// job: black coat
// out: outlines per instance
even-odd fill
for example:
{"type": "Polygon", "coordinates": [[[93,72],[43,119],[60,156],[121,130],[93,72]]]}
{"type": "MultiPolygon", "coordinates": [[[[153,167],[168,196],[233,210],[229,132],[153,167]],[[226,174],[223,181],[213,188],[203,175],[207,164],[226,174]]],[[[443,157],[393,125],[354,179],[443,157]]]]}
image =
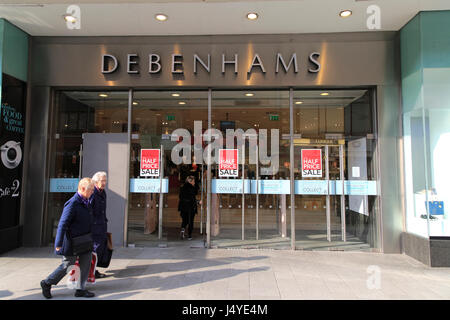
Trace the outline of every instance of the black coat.
{"type": "Polygon", "coordinates": [[[197,203],[196,196],[198,192],[198,188],[196,184],[196,186],[192,186],[190,183],[186,182],[180,189],[179,200],[178,210],[182,216],[186,214],[196,214],[197,212],[197,203]]]}
{"type": "Polygon", "coordinates": [[[106,217],[106,203],[107,199],[105,189],[101,192],[96,188],[94,188],[94,192],[91,198],[92,209],[94,221],[93,222],[92,234],[95,242],[95,238],[101,239],[106,238],[107,228],[107,224],[108,220],[106,217]]]}
{"type": "Polygon", "coordinates": [[[107,248],[107,224],[108,220],[106,217],[106,203],[107,199],[105,189],[101,193],[95,186],[94,192],[91,198],[92,211],[93,215],[92,235],[94,243],[94,250],[99,256],[102,256],[107,248]]]}

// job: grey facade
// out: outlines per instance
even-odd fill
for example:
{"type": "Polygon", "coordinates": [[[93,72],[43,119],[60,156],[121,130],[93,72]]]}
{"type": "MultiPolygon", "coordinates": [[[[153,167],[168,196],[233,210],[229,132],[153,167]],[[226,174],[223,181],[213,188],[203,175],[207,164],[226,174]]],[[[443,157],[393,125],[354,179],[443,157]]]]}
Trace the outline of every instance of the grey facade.
{"type": "Polygon", "coordinates": [[[21,212],[24,223],[24,246],[41,246],[42,241],[49,167],[47,163],[50,121],[49,113],[54,103],[53,96],[54,89],[97,89],[108,90],[192,88],[212,89],[265,88],[343,88],[374,87],[376,94],[379,180],[380,210],[379,221],[381,253],[400,253],[404,217],[402,189],[401,105],[400,49],[398,33],[392,32],[364,33],[289,35],[162,37],[37,37],[31,38],[29,79],[27,109],[28,124],[26,142],[24,173],[25,180],[24,199],[21,212]],[[102,58],[104,54],[114,55],[120,61],[117,70],[110,74],[102,73],[102,58]],[[276,73],[277,53],[282,55],[287,65],[295,52],[297,57],[298,73],[293,66],[286,72],[282,67],[276,73]],[[161,71],[153,74],[149,61],[151,53],[160,56],[161,71]],[[317,65],[311,61],[310,55],[315,52],[319,53],[320,72],[308,71],[317,69],[317,65]],[[227,63],[223,67],[223,62],[235,60],[234,55],[238,54],[237,64],[227,63]],[[131,60],[138,63],[128,65],[128,54],[133,54],[131,60]],[[255,53],[259,56],[258,64],[265,68],[255,65],[255,53]],[[196,54],[205,65],[193,60],[196,54]],[[205,66],[208,60],[210,54],[210,72],[205,66]]]}

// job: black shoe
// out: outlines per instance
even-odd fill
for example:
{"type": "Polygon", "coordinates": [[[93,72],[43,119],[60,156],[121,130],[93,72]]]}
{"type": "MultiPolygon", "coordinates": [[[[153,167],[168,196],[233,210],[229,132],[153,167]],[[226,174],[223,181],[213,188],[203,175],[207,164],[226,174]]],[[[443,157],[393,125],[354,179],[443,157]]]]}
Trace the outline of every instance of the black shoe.
{"type": "Polygon", "coordinates": [[[97,271],[95,271],[95,277],[96,279],[105,278],[106,276],[106,274],[103,274],[97,271]]]}
{"type": "Polygon", "coordinates": [[[77,289],[75,293],[75,297],[81,297],[90,298],[95,296],[95,294],[94,293],[87,290],[79,290],[77,289]]]}
{"type": "Polygon", "coordinates": [[[52,298],[51,292],[51,285],[46,283],[45,280],[42,280],[40,283],[42,289],[42,293],[44,297],[48,299],[52,298]]]}

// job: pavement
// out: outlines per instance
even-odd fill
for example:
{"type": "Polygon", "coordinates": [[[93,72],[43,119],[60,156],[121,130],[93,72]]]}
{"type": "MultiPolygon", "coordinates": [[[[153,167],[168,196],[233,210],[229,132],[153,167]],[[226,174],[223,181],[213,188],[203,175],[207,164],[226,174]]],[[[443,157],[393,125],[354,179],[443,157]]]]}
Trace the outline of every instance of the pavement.
{"type": "MultiPolygon", "coordinates": [[[[113,259],[108,269],[98,269],[109,276],[87,285],[87,289],[96,293],[95,299],[117,300],[267,300],[289,299],[293,300],[312,299],[327,300],[331,299],[346,300],[377,299],[385,300],[396,299],[432,299],[445,300],[450,299],[450,268],[431,268],[405,255],[365,252],[250,249],[202,249],[202,243],[184,241],[174,245],[169,243],[166,247],[139,248],[118,248],[114,250],[113,259]]],[[[54,255],[50,246],[40,248],[20,248],[0,255],[0,300],[45,300],[41,293],[40,282],[60,264],[61,258],[54,255]]],[[[67,287],[67,275],[58,285],[52,287],[53,300],[86,299],[74,297],[74,290],[67,287]]]]}

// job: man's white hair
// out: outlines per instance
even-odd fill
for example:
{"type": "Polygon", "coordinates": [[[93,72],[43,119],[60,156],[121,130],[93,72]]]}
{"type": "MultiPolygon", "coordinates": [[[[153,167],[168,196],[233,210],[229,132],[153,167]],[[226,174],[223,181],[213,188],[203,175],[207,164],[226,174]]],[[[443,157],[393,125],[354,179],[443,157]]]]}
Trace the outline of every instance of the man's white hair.
{"type": "Polygon", "coordinates": [[[92,178],[93,182],[96,183],[100,180],[101,180],[102,177],[107,177],[107,173],[103,171],[98,171],[100,172],[95,173],[92,178]]]}

